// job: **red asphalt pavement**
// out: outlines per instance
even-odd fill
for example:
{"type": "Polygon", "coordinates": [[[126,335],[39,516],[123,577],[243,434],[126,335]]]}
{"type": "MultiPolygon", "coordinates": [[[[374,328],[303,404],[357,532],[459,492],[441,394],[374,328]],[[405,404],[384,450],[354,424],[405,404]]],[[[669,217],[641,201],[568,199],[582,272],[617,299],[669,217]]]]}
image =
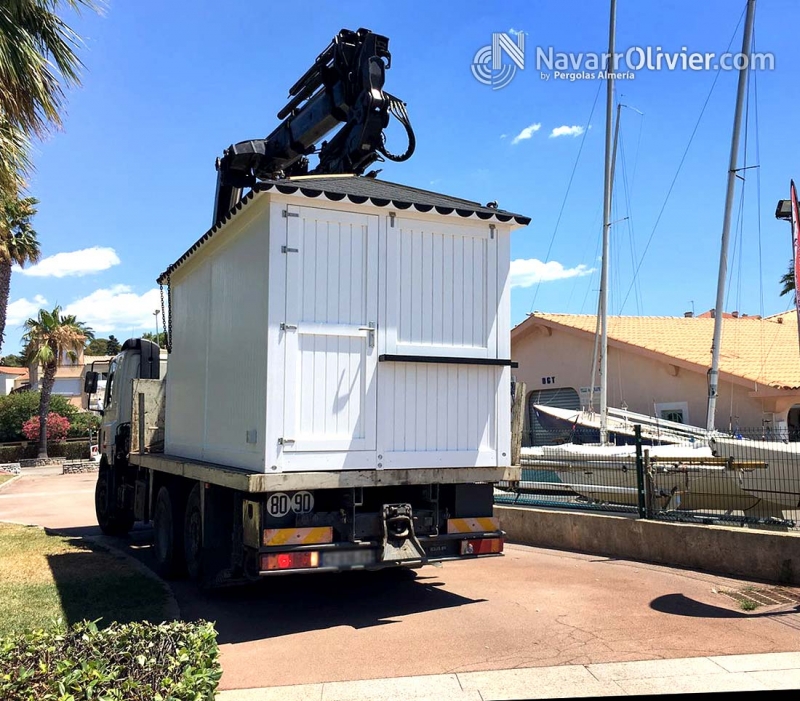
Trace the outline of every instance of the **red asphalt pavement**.
{"type": "MultiPolygon", "coordinates": [[[[187,582],[173,582],[172,588],[184,618],[216,621],[224,671],[220,689],[229,689],[486,670],[740,654],[800,651],[800,607],[784,605],[745,612],[725,593],[763,584],[623,560],[508,544],[505,557],[422,568],[414,578],[390,573],[326,574],[272,578],[257,585],[202,594],[187,582]]],[[[66,475],[28,474],[0,490],[0,520],[35,524],[79,535],[99,534],[93,511],[94,474],[66,475]]],[[[137,559],[149,564],[150,529],[141,527],[119,544],[137,559]]]]}

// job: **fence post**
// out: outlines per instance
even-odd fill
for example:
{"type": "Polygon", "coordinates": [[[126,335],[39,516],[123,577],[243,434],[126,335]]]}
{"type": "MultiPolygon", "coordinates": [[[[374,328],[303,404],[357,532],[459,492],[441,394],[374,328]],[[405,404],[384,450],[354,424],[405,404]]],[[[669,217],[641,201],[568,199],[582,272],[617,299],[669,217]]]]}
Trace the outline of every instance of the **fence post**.
{"type": "Polygon", "coordinates": [[[639,518],[647,518],[645,486],[644,465],[642,450],[641,429],[641,425],[637,424],[634,427],[636,455],[636,461],[638,508],[638,512],[639,518]]]}
{"type": "Polygon", "coordinates": [[[645,485],[646,507],[646,518],[653,519],[656,508],[655,499],[655,482],[653,478],[653,472],[649,449],[644,449],[644,467],[645,485]]]}
{"type": "Polygon", "coordinates": [[[526,390],[526,383],[522,382],[515,382],[512,387],[513,391],[513,399],[511,417],[511,465],[516,466],[520,465],[521,459],[521,448],[524,423],[524,401],[526,390]]]}

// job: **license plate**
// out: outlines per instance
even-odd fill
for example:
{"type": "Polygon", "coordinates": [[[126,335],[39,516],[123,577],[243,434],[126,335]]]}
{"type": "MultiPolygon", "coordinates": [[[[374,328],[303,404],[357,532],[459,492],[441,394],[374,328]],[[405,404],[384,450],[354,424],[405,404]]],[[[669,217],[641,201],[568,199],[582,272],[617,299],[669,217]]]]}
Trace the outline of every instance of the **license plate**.
{"type": "Polygon", "coordinates": [[[337,567],[372,564],[376,561],[376,555],[374,551],[363,549],[357,550],[331,551],[322,553],[322,567],[337,567]]]}

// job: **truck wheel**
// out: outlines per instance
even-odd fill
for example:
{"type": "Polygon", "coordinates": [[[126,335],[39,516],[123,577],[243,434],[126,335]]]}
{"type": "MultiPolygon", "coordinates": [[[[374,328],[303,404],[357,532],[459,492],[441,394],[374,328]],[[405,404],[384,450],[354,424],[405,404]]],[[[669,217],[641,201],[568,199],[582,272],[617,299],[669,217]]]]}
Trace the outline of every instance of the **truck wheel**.
{"type": "Polygon", "coordinates": [[[184,519],[184,552],[187,571],[190,578],[194,580],[200,580],[202,576],[202,552],[203,544],[202,539],[203,527],[201,505],[201,483],[196,483],[190,492],[187,501],[184,519]]]}
{"type": "Polygon", "coordinates": [[[132,515],[119,512],[109,505],[109,489],[108,468],[99,472],[95,490],[95,503],[96,517],[101,530],[105,535],[114,536],[125,536],[131,529],[135,520],[132,515]]]}
{"type": "Polygon", "coordinates": [[[176,497],[167,486],[163,486],[158,490],[154,514],[154,548],[157,572],[165,578],[176,578],[184,574],[183,545],[183,531],[180,527],[181,520],[176,497]]]}

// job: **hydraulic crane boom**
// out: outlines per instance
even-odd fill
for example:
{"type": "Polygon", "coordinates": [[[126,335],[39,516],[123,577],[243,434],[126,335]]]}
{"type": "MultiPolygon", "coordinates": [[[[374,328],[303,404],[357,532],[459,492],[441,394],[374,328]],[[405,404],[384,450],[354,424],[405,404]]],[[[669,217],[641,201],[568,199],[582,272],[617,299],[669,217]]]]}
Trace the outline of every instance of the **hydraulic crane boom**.
{"type": "Polygon", "coordinates": [[[283,122],[265,139],[244,141],[231,145],[217,161],[217,186],[212,224],[216,224],[239,202],[244,188],[252,188],[259,179],[288,177],[294,175],[351,173],[360,175],[373,163],[385,157],[394,161],[406,161],[414,152],[415,140],[404,103],[383,90],[385,71],[392,65],[387,38],[362,28],[357,31],[341,30],[310,68],[289,90],[290,101],[276,115],[283,122]],[[384,132],[391,112],[405,127],[409,141],[406,152],[397,156],[386,151],[384,132]],[[341,123],[345,123],[332,138],[317,149],[316,144],[341,123]],[[310,171],[307,156],[317,151],[320,162],[310,171]]]}

